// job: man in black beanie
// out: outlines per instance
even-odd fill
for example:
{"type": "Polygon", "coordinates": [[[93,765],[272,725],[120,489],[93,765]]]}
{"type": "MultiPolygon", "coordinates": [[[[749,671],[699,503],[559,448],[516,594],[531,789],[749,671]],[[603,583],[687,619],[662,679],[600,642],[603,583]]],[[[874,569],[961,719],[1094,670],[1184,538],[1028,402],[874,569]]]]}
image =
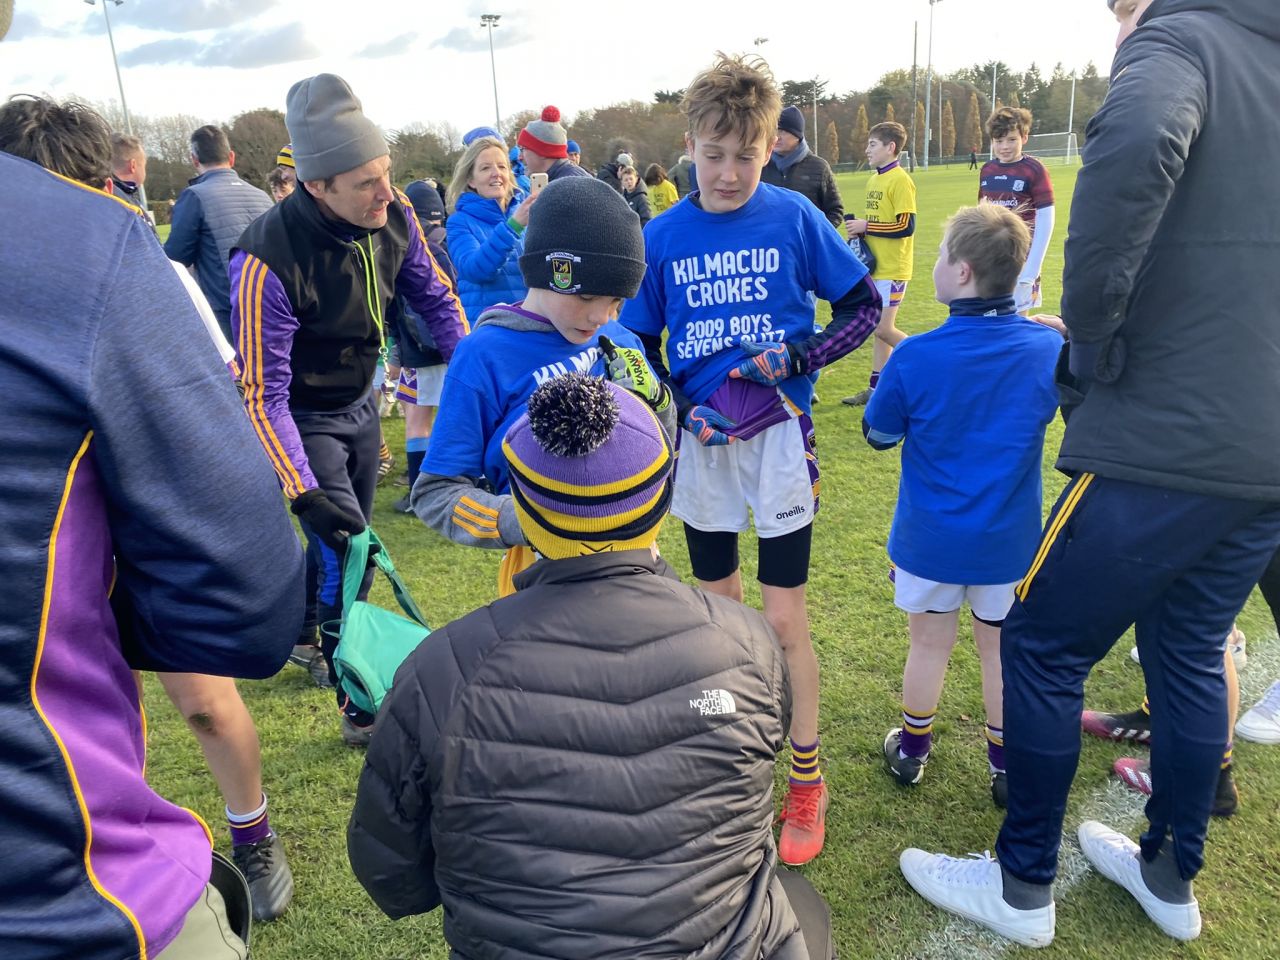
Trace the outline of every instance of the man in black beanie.
{"type": "MultiPolygon", "coordinates": [[[[348,536],[363,530],[372,513],[380,440],[374,377],[386,357],[384,314],[398,294],[421,316],[446,361],[468,328],[453,286],[431,256],[420,225],[407,198],[390,184],[388,145],[346,82],[329,73],[298,81],[288,92],[286,118],[300,187],[247,228],[231,254],[232,323],[248,413],[307,537],[309,560],[318,566],[317,614],[322,624],[342,617],[342,558],[348,536]]],[[[349,703],[331,667],[336,638],[326,633],[319,647],[302,642],[291,659],[304,664],[323,654],[341,706],[343,739],[354,747],[368,744],[374,718],[349,703]]]]}
{"type": "Polygon", "coordinates": [[[839,226],[843,218],[843,204],[829,164],[826,160],[811,153],[805,138],[805,123],[800,108],[788,105],[780,114],[777,137],[771,158],[762,171],[761,182],[790,189],[807,197],[834,226],[839,226]]]}
{"type": "Polygon", "coordinates": [[[531,210],[520,267],[530,293],[522,303],[497,305],[483,312],[448,368],[440,406],[450,412],[434,428],[423,467],[411,495],[411,507],[423,522],[456,543],[508,551],[499,574],[499,595],[512,592],[511,578],[535,560],[517,519],[501,440],[539,384],[571,370],[606,377],[640,396],[662,419],[670,437],[674,435],[674,404],[645,359],[639,339],[616,321],[623,300],[635,296],[645,271],[644,246],[638,217],[618,193],[594,177],[572,177],[549,183],[531,210]]]}

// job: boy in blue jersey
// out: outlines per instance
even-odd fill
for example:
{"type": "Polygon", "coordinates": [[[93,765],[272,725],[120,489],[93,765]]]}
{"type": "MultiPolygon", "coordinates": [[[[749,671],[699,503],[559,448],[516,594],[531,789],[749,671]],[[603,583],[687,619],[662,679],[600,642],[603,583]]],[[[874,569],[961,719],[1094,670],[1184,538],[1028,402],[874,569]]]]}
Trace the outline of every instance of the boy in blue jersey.
{"type": "Polygon", "coordinates": [[[622,301],[635,295],[646,268],[640,222],[620,194],[591,177],[567,177],[546,186],[531,214],[520,264],[529,293],[521,303],[496,306],[483,312],[449,364],[439,405],[449,413],[437,423],[411,497],[412,509],[422,521],[455,543],[507,550],[499,576],[499,595],[513,592],[511,578],[537,559],[519,525],[509,489],[509,474],[501,443],[509,428],[524,412],[528,398],[541,383],[561,373],[575,371],[604,376],[640,395],[658,414],[669,434],[675,433],[674,408],[669,390],[647,366],[640,341],[616,320],[622,301]]]}
{"type": "Polygon", "coordinates": [[[949,305],[951,315],[941,327],[905,341],[890,359],[864,414],[863,431],[873,448],[889,449],[903,441],[901,483],[887,550],[894,563],[895,603],[909,615],[910,648],[904,671],[902,725],[889,731],[882,748],[890,773],[903,785],[919,784],[930,755],[932,728],[951,650],[956,642],[960,606],[968,601],[981,666],[992,801],[1000,809],[1006,804],[1000,653],[1001,624],[1012,604],[1016,582],[1026,572],[1036,546],[1041,523],[1041,463],[1046,427],[1058,408],[1053,369],[1063,341],[1052,329],[1017,316],[1013,294],[1030,245],[1029,229],[1015,213],[991,203],[960,210],[949,222],[933,273],[938,300],[949,305]]]}
{"type": "Polygon", "coordinates": [[[813,390],[809,375],[856,348],[873,332],[880,317],[880,299],[864,268],[811,202],[790,190],[759,184],[763,167],[770,159],[781,111],[780,95],[762,62],[722,56],[689,86],[682,107],[688,118],[687,145],[697,167],[700,190],[645,228],[645,253],[649,268],[636,298],[624,308],[622,322],[644,341],[651,364],[665,377],[675,396],[682,431],[671,512],[684,522],[693,570],[704,590],[743,600],[737,542],[752,512],[759,541],[759,572],[765,616],[777,632],[789,663],[795,703],[791,729],[792,765],[778,854],[786,864],[808,863],[822,848],[827,797],[818,762],[818,667],[809,632],[805,595],[814,514],[818,505],[818,475],[810,410],[813,390]],[[814,329],[814,296],[831,301],[833,319],[820,334],[814,329]],[[665,364],[661,346],[662,331],[668,332],[665,364]]]}

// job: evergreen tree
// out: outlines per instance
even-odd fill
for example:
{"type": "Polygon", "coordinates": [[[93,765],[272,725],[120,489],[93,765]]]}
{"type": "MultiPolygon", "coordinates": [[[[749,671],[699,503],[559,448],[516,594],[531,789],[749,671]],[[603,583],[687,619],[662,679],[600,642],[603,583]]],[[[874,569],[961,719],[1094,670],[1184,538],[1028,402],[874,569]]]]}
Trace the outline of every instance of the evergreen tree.
{"type": "Polygon", "coordinates": [[[891,122],[895,121],[895,110],[892,102],[891,101],[887,103],[884,119],[885,122],[891,122]]]}
{"type": "Polygon", "coordinates": [[[984,125],[982,113],[983,108],[976,92],[971,92],[969,102],[961,147],[966,152],[982,150],[984,145],[984,125]]]}
{"type": "Polygon", "coordinates": [[[941,122],[940,141],[940,157],[950,157],[955,155],[956,141],[957,135],[951,99],[947,99],[944,103],[941,122]]]}
{"type": "Polygon", "coordinates": [[[830,121],[827,125],[825,133],[826,139],[826,158],[830,164],[834,165],[839,162],[840,152],[838,131],[834,121],[830,121]]]}
{"type": "Polygon", "coordinates": [[[860,102],[851,138],[851,155],[854,162],[861,163],[869,135],[869,122],[865,103],[860,102]]]}

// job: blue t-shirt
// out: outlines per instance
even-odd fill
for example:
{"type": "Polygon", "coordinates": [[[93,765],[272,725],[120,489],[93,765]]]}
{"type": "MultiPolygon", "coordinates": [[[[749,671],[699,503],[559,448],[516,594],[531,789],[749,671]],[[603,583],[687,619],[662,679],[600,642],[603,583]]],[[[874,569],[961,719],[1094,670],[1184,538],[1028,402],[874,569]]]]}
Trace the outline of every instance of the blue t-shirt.
{"type": "MultiPolygon", "coordinates": [[[[501,445],[509,428],[525,410],[529,396],[543,381],[568,372],[586,372],[598,376],[604,374],[604,361],[594,340],[584,344],[571,344],[546,320],[545,331],[506,328],[490,322],[479,325],[460,342],[448,366],[440,401],[441,416],[435,421],[422,471],[443,476],[487,477],[495,493],[509,493],[508,467],[501,445]]],[[[634,334],[613,320],[598,330],[619,346],[644,349],[634,334]]],[[[543,319],[525,311],[505,308],[528,318],[543,319]]]]}
{"type": "Polygon", "coordinates": [[[1009,312],[995,316],[952,316],[938,329],[906,339],[892,354],[864,415],[871,439],[882,442],[904,439],[899,494],[888,545],[890,559],[905,571],[936,582],[965,585],[1001,584],[1016,581],[1026,573],[1040,537],[1042,501],[1041,463],[1046,427],[1059,407],[1053,373],[1063,339],[1051,329],[1011,313],[1012,300],[1004,300],[1009,312]]]}
{"type": "MultiPolygon", "coordinates": [[[[648,267],[638,295],[624,306],[620,319],[625,327],[652,336],[668,330],[667,357],[673,380],[694,403],[704,403],[746,357],[739,341],[800,342],[814,335],[814,296],[833,302],[848,294],[867,272],[820,212],[806,197],[788,189],[761,184],[743,207],[730,213],[709,213],[692,202],[680,203],[649,223],[644,235],[648,267]]],[[[780,388],[802,412],[810,412],[813,388],[808,376],[785,379],[780,388]]]]}

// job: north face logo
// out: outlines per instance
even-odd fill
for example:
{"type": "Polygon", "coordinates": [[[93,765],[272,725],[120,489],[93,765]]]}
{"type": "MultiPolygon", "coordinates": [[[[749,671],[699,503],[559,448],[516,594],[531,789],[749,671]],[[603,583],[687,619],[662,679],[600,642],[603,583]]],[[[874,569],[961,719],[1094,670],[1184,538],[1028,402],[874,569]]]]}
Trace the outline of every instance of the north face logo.
{"type": "Polygon", "coordinates": [[[732,695],[728,691],[721,689],[702,690],[702,698],[690,699],[690,708],[698,710],[701,716],[714,716],[731,714],[737,712],[736,703],[732,695]]]}

